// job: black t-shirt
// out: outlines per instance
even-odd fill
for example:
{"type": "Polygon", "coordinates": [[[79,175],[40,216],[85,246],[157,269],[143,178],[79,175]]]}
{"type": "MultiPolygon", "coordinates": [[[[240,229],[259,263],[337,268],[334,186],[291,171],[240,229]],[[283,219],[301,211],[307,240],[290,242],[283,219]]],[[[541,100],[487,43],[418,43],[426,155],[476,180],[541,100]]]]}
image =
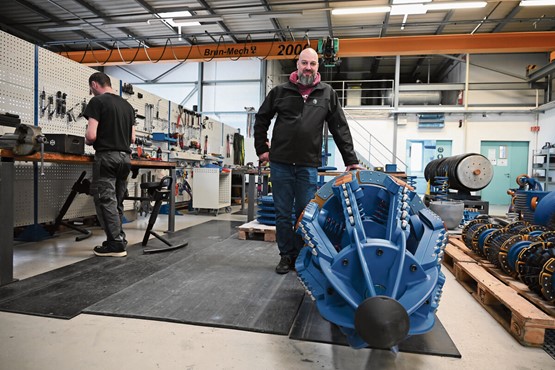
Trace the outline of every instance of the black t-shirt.
{"type": "Polygon", "coordinates": [[[96,140],[93,145],[95,151],[126,151],[130,153],[132,127],[135,121],[135,112],[133,107],[125,100],[119,96],[109,93],[106,93],[93,97],[88,104],[83,114],[86,119],[93,118],[98,121],[97,136],[96,140]]]}

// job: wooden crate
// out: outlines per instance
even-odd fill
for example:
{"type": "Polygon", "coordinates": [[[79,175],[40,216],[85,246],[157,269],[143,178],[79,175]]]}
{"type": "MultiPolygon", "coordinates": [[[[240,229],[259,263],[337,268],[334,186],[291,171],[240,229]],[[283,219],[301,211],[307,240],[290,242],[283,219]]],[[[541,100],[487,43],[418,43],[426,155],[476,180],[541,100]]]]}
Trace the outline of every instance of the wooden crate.
{"type": "Polygon", "coordinates": [[[523,345],[532,346],[543,346],[546,329],[555,329],[555,318],[545,313],[511,288],[493,276],[479,264],[471,262],[454,262],[455,277],[496,320],[523,345]]]}
{"type": "Polygon", "coordinates": [[[239,233],[238,237],[240,240],[255,239],[263,240],[269,242],[276,242],[276,235],[275,226],[262,224],[255,220],[252,221],[242,225],[238,227],[239,233]]]}

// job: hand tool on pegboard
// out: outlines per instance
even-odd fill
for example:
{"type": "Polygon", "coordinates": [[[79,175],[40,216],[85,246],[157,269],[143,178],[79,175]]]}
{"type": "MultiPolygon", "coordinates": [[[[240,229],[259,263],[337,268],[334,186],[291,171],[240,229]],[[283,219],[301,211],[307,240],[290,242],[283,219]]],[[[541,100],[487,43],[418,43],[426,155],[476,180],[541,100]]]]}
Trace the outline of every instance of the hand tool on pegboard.
{"type": "Polygon", "coordinates": [[[48,108],[48,120],[52,120],[52,118],[56,110],[54,106],[54,97],[55,96],[51,95],[49,96],[48,97],[48,104],[46,107],[47,110],[48,108]]]}
{"type": "Polygon", "coordinates": [[[47,108],[47,106],[45,106],[46,98],[46,94],[44,89],[43,89],[39,96],[40,102],[39,100],[40,117],[42,118],[44,115],[45,111],[47,108]]]}

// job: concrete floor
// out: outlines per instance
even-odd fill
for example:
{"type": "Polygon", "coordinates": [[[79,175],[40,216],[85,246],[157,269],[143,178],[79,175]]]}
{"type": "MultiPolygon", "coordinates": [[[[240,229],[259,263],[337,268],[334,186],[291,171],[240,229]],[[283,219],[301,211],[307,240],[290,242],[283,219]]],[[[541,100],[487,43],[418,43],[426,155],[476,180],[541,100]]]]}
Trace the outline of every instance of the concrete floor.
{"type": "MultiPolygon", "coordinates": [[[[555,369],[555,362],[543,349],[523,347],[494,320],[454,278],[450,272],[443,268],[447,279],[439,309],[437,314],[461,353],[461,359],[400,353],[378,350],[356,350],[346,347],[292,340],[284,336],[173,323],[82,314],[70,320],[63,320],[0,312],[0,370],[49,369],[63,370],[88,369],[326,369],[483,369],[555,369]]],[[[102,231],[96,229],[93,237],[81,242],[74,242],[75,233],[36,243],[17,244],[15,248],[14,278],[22,279],[91,257],[93,247],[102,241],[102,231]]],[[[143,217],[124,226],[130,243],[140,242],[147,223],[143,217]]],[[[214,219],[214,216],[196,215],[176,216],[176,230],[214,219]]],[[[246,221],[246,215],[220,214],[216,219],[246,221]]],[[[166,216],[160,216],[154,230],[162,231],[167,229],[166,216]]]]}

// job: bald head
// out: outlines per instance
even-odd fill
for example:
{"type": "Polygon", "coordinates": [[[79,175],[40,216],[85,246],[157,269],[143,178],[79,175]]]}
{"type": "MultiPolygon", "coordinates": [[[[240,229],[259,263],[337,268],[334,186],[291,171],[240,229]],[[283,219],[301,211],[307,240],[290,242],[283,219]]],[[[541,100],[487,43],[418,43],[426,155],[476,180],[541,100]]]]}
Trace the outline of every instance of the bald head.
{"type": "Polygon", "coordinates": [[[303,59],[304,58],[315,58],[316,62],[318,59],[318,55],[316,51],[312,48],[305,48],[299,55],[299,60],[303,59]]]}
{"type": "Polygon", "coordinates": [[[306,48],[299,54],[299,58],[297,62],[298,74],[299,82],[304,85],[312,85],[316,76],[318,69],[318,55],[316,51],[311,48],[306,48]]]}

